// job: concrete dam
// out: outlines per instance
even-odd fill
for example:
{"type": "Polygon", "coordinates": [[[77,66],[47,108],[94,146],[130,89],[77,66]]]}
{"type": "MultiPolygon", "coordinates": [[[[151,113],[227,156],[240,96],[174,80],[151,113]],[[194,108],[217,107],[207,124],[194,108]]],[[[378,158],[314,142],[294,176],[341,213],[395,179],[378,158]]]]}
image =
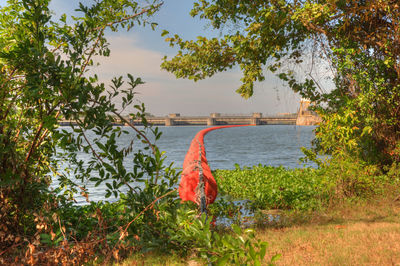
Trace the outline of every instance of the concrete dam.
{"type": "MultiPolygon", "coordinates": [[[[320,117],[313,111],[309,111],[310,101],[306,100],[301,100],[299,109],[297,113],[288,113],[273,115],[263,116],[262,113],[253,113],[250,115],[222,115],[219,113],[212,113],[208,116],[182,116],[178,113],[169,114],[168,116],[146,116],[147,123],[158,126],[177,126],[200,125],[212,126],[225,125],[244,125],[248,124],[255,125],[315,125],[321,122],[320,117]]],[[[133,125],[142,125],[141,120],[133,120],[129,117],[123,117],[133,125]]],[[[60,125],[67,126],[75,123],[74,121],[64,120],[60,121],[60,125]]],[[[124,125],[124,122],[116,120],[115,125],[124,125]]]]}
{"type": "MultiPolygon", "coordinates": [[[[295,125],[297,118],[297,114],[291,114],[262,117],[262,113],[254,113],[249,116],[223,116],[218,113],[213,113],[208,116],[180,116],[180,114],[170,114],[165,117],[146,117],[147,121],[151,124],[161,126],[174,126],[197,125],[205,125],[209,126],[222,125],[243,125],[247,124],[258,125],[266,125],[270,124],[275,125],[295,125]]],[[[140,120],[131,120],[131,123],[137,125],[141,124],[140,120]]]]}
{"type": "MultiPolygon", "coordinates": [[[[222,115],[219,113],[212,113],[208,116],[182,116],[178,113],[170,114],[164,117],[145,117],[150,124],[162,126],[173,126],[196,125],[205,125],[209,126],[226,125],[243,125],[247,124],[256,125],[316,125],[321,122],[321,118],[315,112],[310,110],[309,108],[312,103],[309,100],[303,99],[300,102],[300,106],[297,113],[289,113],[265,116],[264,118],[261,113],[253,113],[247,116],[241,115],[222,115]]],[[[130,122],[136,125],[140,125],[141,124],[140,120],[130,120],[130,122]]]]}

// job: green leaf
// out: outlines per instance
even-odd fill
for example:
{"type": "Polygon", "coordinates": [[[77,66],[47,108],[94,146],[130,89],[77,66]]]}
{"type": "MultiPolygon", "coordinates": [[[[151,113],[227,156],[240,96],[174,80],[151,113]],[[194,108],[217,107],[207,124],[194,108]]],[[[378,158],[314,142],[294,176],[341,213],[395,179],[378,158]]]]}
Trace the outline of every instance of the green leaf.
{"type": "Polygon", "coordinates": [[[151,26],[152,30],[156,30],[155,29],[158,24],[159,23],[153,23],[155,22],[151,23],[151,26]]]}
{"type": "Polygon", "coordinates": [[[230,258],[230,254],[228,254],[224,255],[224,256],[217,259],[216,264],[218,266],[223,266],[227,265],[228,262],[230,258]]]}
{"type": "Polygon", "coordinates": [[[253,261],[256,261],[256,253],[252,245],[250,245],[249,248],[249,254],[253,261]]]}
{"type": "Polygon", "coordinates": [[[45,244],[49,244],[52,243],[51,236],[48,234],[42,233],[41,235],[40,233],[41,242],[45,244]]]}
{"type": "Polygon", "coordinates": [[[274,255],[271,259],[271,263],[276,262],[281,256],[281,254],[278,254],[274,255]]]}
{"type": "Polygon", "coordinates": [[[264,258],[266,254],[266,250],[268,245],[266,242],[262,242],[260,245],[259,256],[260,256],[260,260],[264,260],[262,259],[264,258]]]}
{"type": "Polygon", "coordinates": [[[233,230],[236,234],[240,235],[242,232],[241,228],[237,225],[236,224],[232,224],[232,226],[231,226],[233,230]]]}
{"type": "Polygon", "coordinates": [[[169,31],[165,30],[163,30],[161,34],[162,38],[163,37],[168,34],[169,34],[169,31]]]}

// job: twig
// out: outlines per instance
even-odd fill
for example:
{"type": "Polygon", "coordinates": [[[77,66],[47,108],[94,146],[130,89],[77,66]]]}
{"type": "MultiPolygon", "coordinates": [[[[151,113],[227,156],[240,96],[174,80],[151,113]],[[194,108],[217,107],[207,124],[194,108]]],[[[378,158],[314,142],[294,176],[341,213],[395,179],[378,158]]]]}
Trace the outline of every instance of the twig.
{"type": "MultiPolygon", "coordinates": [[[[46,136],[49,131],[50,130],[46,129],[45,130],[42,135],[39,139],[39,141],[37,143],[37,148],[46,136]]],[[[56,120],[59,116],[60,114],[60,111],[58,111],[55,116],[56,120]]],[[[52,109],[54,110],[55,108],[58,104],[52,109]]]]}
{"type": "Polygon", "coordinates": [[[156,6],[142,9],[142,11],[138,13],[134,14],[130,16],[125,17],[117,21],[110,22],[104,25],[93,29],[94,30],[100,30],[100,29],[104,30],[104,28],[113,26],[115,24],[121,23],[125,21],[130,20],[134,18],[144,14],[148,12],[149,11],[154,8],[158,8],[164,4],[162,3],[161,3],[157,5],[156,6]]]}
{"type": "Polygon", "coordinates": [[[81,69],[80,73],[79,78],[83,75],[84,71],[88,65],[90,60],[93,55],[100,40],[100,39],[104,32],[104,28],[102,28],[98,35],[98,36],[95,43],[91,49],[88,57],[85,61],[81,68],[81,69]]]}
{"type": "Polygon", "coordinates": [[[90,142],[87,138],[82,127],[79,125],[78,125],[81,130],[82,130],[82,134],[85,140],[89,146],[93,153],[97,158],[99,160],[104,164],[104,162],[101,158],[96,152],[90,142]]]}
{"type": "Polygon", "coordinates": [[[395,202],[397,201],[400,200],[400,194],[392,201],[395,202]]]}
{"type": "Polygon", "coordinates": [[[174,192],[177,191],[178,188],[176,188],[159,197],[155,199],[152,203],[147,206],[130,222],[127,225],[123,232],[125,233],[131,224],[147,210],[155,204],[156,202],[174,192]]]}
{"type": "Polygon", "coordinates": [[[31,148],[30,149],[25,159],[25,162],[27,162],[32,154],[36,146],[36,143],[43,128],[44,123],[42,121],[41,124],[40,124],[36,134],[32,142],[31,148]]]}
{"type": "Polygon", "coordinates": [[[8,115],[8,114],[13,106],[14,107],[15,107],[15,103],[14,103],[18,96],[18,94],[16,94],[12,99],[6,110],[4,114],[1,118],[1,119],[5,119],[8,115]]]}
{"type": "Polygon", "coordinates": [[[1,256],[14,248],[19,246],[24,242],[20,242],[20,243],[15,244],[8,248],[0,252],[0,256],[1,256]]]}
{"type": "Polygon", "coordinates": [[[59,216],[57,216],[60,230],[64,238],[64,241],[67,241],[67,238],[63,229],[61,223],[59,216]]]}
{"type": "MultiPolygon", "coordinates": [[[[157,198],[151,203],[144,208],[136,217],[127,224],[125,228],[121,233],[121,235],[125,235],[126,232],[132,223],[138,219],[139,217],[143,215],[145,211],[146,211],[153,206],[156,202],[174,192],[178,190],[177,189],[176,187],[175,189],[170,191],[163,195],[157,198]]],[[[118,245],[123,238],[124,237],[120,237],[118,241],[112,250],[107,257],[105,261],[106,264],[109,260],[111,255],[115,249],[116,245],[117,247],[118,245]]]]}
{"type": "Polygon", "coordinates": [[[156,155],[156,150],[154,146],[146,136],[131,123],[123,117],[118,113],[115,111],[111,111],[116,115],[117,115],[120,120],[123,121],[127,124],[133,129],[142,137],[144,138],[147,143],[148,143],[152,150],[154,155],[156,155]]]}
{"type": "MultiPolygon", "coordinates": [[[[121,121],[123,121],[127,124],[133,129],[141,136],[142,136],[151,148],[154,155],[155,157],[156,155],[156,150],[154,146],[146,136],[131,123],[123,117],[118,113],[115,111],[113,111],[114,114],[118,116],[121,121]]],[[[160,169],[157,167],[155,182],[156,184],[158,181],[158,180],[160,169]]]]}
{"type": "MultiPolygon", "coordinates": [[[[32,143],[32,145],[28,154],[26,158],[25,157],[25,162],[27,162],[32,154],[35,148],[39,147],[40,144],[48,133],[48,129],[45,130],[45,131],[39,139],[39,137],[44,125],[43,121],[42,121],[36,134],[32,143]]],[[[52,110],[50,110],[49,114],[46,115],[49,115],[50,113],[50,112],[54,111],[54,110],[60,103],[56,104],[58,105],[53,106],[52,110]]],[[[60,111],[58,111],[55,117],[58,118],[59,114],[60,116],[60,111]]],[[[19,132],[18,133],[19,135],[19,132]]]]}
{"type": "MultiPolygon", "coordinates": [[[[81,68],[81,70],[80,77],[81,77],[88,64],[94,53],[97,47],[102,35],[104,34],[104,30],[108,27],[110,27],[114,25],[115,24],[121,23],[125,21],[130,20],[145,13],[150,12],[151,8],[146,8],[148,9],[142,9],[142,11],[133,15],[125,17],[117,21],[110,22],[102,26],[97,27],[92,29],[91,31],[96,31],[100,30],[100,31],[94,45],[93,46],[89,53],[88,57],[85,61],[81,68]]],[[[163,3],[161,3],[157,5],[153,7],[153,8],[157,8],[161,6],[163,3]]]]}
{"type": "Polygon", "coordinates": [[[1,89],[4,88],[4,87],[8,82],[9,81],[11,80],[13,76],[17,69],[17,67],[13,69],[9,75],[9,77],[3,82],[2,83],[0,86],[1,89]]]}
{"type": "Polygon", "coordinates": [[[14,141],[16,144],[18,139],[23,126],[24,125],[21,125],[22,118],[23,116],[23,112],[21,112],[19,117],[18,120],[17,125],[19,125],[15,128],[19,128],[17,130],[17,132],[14,138],[14,141]]]}

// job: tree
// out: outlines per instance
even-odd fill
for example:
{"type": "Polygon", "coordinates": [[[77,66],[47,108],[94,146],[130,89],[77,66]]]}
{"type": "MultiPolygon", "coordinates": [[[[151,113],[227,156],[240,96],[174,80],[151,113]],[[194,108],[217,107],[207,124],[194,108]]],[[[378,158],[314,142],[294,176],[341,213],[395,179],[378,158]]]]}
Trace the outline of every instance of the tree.
{"type": "Polygon", "coordinates": [[[238,65],[243,73],[242,84],[237,92],[246,98],[252,96],[254,82],[265,80],[264,69],[274,72],[296,92],[318,104],[320,113],[324,120],[317,132],[317,146],[321,152],[332,154],[350,153],[365,161],[385,165],[400,161],[400,93],[399,22],[400,14],[398,2],[390,0],[374,1],[370,0],[356,1],[329,0],[319,1],[289,1],[281,0],[259,1],[242,0],[228,1],[214,1],[200,0],[195,3],[190,15],[208,20],[213,28],[218,29],[225,35],[220,38],[210,38],[200,37],[195,41],[184,41],[177,35],[165,39],[172,46],[177,45],[180,49],[177,55],[171,59],[165,58],[162,67],[173,73],[179,78],[202,79],[238,65]],[[322,66],[316,64],[317,59],[322,59],[332,72],[327,76],[335,85],[333,89],[324,88],[315,73],[322,66]],[[307,66],[307,71],[299,75],[295,70],[298,65],[307,66]]]}
{"type": "MultiPolygon", "coordinates": [[[[6,250],[11,246],[19,246],[23,241],[39,245],[39,233],[53,233],[50,224],[64,212],[68,213],[68,208],[62,209],[62,205],[71,206],[74,193],[80,191],[83,196],[88,196],[85,187],[78,181],[88,181],[107,184],[106,197],[113,195],[123,197],[134,213],[153,201],[155,197],[173,191],[173,185],[177,180],[177,174],[169,167],[163,166],[164,156],[146,135],[153,134],[156,141],[162,133],[147,124],[144,105],[135,99],[135,88],[144,82],[128,73],[127,82],[121,77],[112,78],[110,89],[98,81],[97,75],[89,76],[88,72],[97,56],[108,56],[110,52],[106,36],[106,31],[117,31],[124,28],[128,30],[137,24],[156,26],[148,18],[162,6],[162,1],[148,1],[146,6],[130,0],[111,0],[95,1],[91,6],[79,5],[76,17],[61,16],[59,21],[54,20],[48,6],[51,0],[9,0],[6,6],[1,8],[0,29],[0,250],[6,250]],[[131,144],[121,148],[116,145],[116,137],[130,133],[121,127],[113,127],[114,119],[120,119],[131,126],[134,136],[131,144]],[[129,116],[133,119],[141,119],[146,128],[138,129],[120,114],[129,106],[136,111],[129,116]],[[59,128],[59,122],[62,118],[76,123],[72,130],[59,128]],[[129,154],[135,165],[133,171],[129,173],[124,166],[124,160],[129,154]],[[133,149],[133,140],[144,142],[143,149],[133,149]],[[89,161],[84,162],[78,157],[79,152],[88,154],[89,161]],[[122,109],[116,108],[115,97],[122,97],[122,109]],[[147,181],[141,193],[136,192],[145,176],[147,181]],[[49,188],[53,179],[59,179],[59,187],[49,188]],[[64,165],[72,165],[68,173],[64,165]],[[93,136],[88,138],[89,130],[93,136]]],[[[157,220],[151,212],[145,219],[157,220]]],[[[170,193],[170,197],[164,200],[174,200],[174,194],[170,193]]]]}

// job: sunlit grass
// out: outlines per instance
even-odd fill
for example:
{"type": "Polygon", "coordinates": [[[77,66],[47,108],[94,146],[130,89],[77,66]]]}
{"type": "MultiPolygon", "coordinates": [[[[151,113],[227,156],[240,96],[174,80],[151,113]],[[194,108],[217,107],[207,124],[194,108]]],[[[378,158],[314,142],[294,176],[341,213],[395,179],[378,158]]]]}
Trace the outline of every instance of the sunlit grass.
{"type": "Polygon", "coordinates": [[[138,254],[134,255],[120,263],[115,265],[121,266],[142,265],[177,265],[175,266],[184,265],[188,265],[188,262],[192,260],[188,259],[182,258],[181,257],[174,255],[168,255],[149,252],[150,253],[138,254]]]}
{"type": "Polygon", "coordinates": [[[294,214],[289,218],[290,222],[272,227],[258,228],[257,235],[261,240],[269,242],[269,254],[266,259],[277,253],[283,255],[276,265],[397,265],[400,261],[400,211],[400,204],[389,199],[381,199],[355,203],[345,203],[330,208],[322,212],[310,214],[307,220],[300,219],[294,214]]]}

